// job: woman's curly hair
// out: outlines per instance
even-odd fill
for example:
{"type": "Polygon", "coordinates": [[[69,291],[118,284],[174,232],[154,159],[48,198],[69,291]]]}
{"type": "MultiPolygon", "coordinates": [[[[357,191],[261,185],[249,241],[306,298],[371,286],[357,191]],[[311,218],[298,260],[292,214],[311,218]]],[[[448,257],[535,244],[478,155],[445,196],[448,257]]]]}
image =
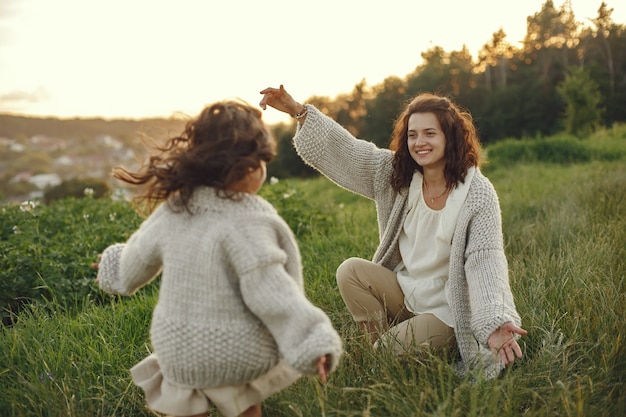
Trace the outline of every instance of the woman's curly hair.
{"type": "Polygon", "coordinates": [[[453,188],[459,182],[464,182],[468,169],[473,166],[479,167],[482,162],[482,150],[474,123],[471,115],[447,98],[428,93],[421,93],[408,103],[405,109],[398,117],[395,122],[389,149],[395,152],[393,160],[393,172],[391,182],[392,188],[397,191],[409,186],[416,169],[423,174],[423,168],[416,163],[409,153],[408,144],[408,125],[409,117],[414,113],[433,113],[439,121],[446,140],[445,149],[445,157],[446,161],[444,173],[448,187],[453,188]]]}
{"type": "Polygon", "coordinates": [[[154,151],[136,172],[132,172],[122,167],[114,167],[113,172],[114,177],[128,184],[146,186],[142,193],[134,199],[139,203],[147,203],[150,211],[160,202],[165,201],[176,206],[190,211],[189,203],[195,189],[200,186],[214,187],[220,196],[226,198],[236,198],[238,193],[229,190],[230,186],[243,179],[249,172],[259,168],[261,161],[270,162],[276,154],[276,143],[261,118],[261,111],[242,101],[228,100],[209,105],[196,117],[187,123],[182,133],[169,139],[163,145],[151,144],[154,151]]]}

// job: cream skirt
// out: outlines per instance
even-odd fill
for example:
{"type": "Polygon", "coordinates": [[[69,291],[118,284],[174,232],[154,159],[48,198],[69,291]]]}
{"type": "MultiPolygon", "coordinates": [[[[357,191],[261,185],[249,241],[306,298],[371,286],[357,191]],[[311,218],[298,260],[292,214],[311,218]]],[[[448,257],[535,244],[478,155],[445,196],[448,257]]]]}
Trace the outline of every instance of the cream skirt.
{"type": "Polygon", "coordinates": [[[182,388],[164,379],[156,354],[151,354],[132,368],[131,373],[134,383],[145,391],[146,401],[149,407],[158,412],[175,416],[188,416],[208,412],[213,403],[225,417],[234,417],[238,416],[251,406],[258,404],[270,396],[288,387],[302,375],[283,360],[264,374],[252,381],[240,384],[201,389],[182,388]]]}

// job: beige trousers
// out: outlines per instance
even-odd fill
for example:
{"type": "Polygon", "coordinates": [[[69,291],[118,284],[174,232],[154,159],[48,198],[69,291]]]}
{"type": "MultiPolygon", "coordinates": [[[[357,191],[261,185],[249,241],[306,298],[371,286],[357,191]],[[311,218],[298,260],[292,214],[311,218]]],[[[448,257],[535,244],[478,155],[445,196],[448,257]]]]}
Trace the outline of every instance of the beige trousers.
{"type": "Polygon", "coordinates": [[[367,260],[359,258],[349,258],[342,263],[337,270],[337,284],[344,302],[357,323],[368,330],[376,347],[389,346],[396,354],[404,354],[417,348],[448,348],[452,350],[456,349],[456,342],[453,329],[431,314],[414,314],[407,309],[404,302],[404,295],[397,281],[396,273],[384,267],[367,260]]]}

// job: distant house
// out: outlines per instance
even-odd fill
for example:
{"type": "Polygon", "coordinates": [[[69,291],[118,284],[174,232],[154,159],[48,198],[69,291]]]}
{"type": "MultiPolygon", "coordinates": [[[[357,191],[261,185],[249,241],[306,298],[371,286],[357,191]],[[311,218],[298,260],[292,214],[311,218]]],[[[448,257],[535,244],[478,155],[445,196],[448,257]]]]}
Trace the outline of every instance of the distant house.
{"type": "Polygon", "coordinates": [[[30,143],[40,151],[45,151],[50,152],[60,150],[67,148],[67,144],[64,140],[47,136],[48,135],[35,135],[30,138],[30,143]]]}
{"type": "Polygon", "coordinates": [[[70,156],[66,155],[64,155],[55,159],[55,164],[61,166],[71,166],[75,164],[75,163],[74,159],[70,156]]]}
{"type": "Polygon", "coordinates": [[[96,139],[98,143],[99,143],[105,146],[113,149],[118,150],[123,148],[123,143],[117,139],[109,135],[99,135],[96,139]]]}
{"type": "Polygon", "coordinates": [[[19,173],[9,180],[9,184],[14,184],[19,182],[22,181],[28,181],[32,176],[31,172],[25,171],[19,173]]]}
{"type": "Polygon", "coordinates": [[[30,177],[27,181],[35,185],[38,189],[42,190],[48,187],[52,187],[61,184],[62,180],[60,176],[56,174],[39,174],[30,177]]]}
{"type": "Polygon", "coordinates": [[[26,148],[25,146],[19,143],[18,143],[13,139],[8,138],[4,137],[0,137],[0,147],[4,149],[7,149],[12,152],[18,153],[23,152],[26,148]]]}

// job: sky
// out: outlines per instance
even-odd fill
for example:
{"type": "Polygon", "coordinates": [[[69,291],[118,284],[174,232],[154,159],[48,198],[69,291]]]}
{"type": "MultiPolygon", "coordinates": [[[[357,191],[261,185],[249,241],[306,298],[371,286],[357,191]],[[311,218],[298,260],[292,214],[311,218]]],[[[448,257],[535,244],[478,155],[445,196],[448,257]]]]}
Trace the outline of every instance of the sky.
{"type": "MultiPolygon", "coordinates": [[[[258,92],[265,87],[283,84],[293,97],[302,102],[314,95],[333,97],[350,91],[363,79],[372,87],[390,76],[404,77],[422,63],[421,53],[437,45],[447,52],[459,50],[466,45],[473,57],[500,27],[504,30],[510,43],[518,47],[526,32],[526,18],[540,11],[546,0],[396,0],[374,1],[352,0],[224,0],[220,1],[188,0],[0,0],[0,113],[63,118],[129,118],[168,117],[178,114],[194,116],[206,105],[218,100],[238,98],[256,105],[262,96],[258,92]]],[[[602,0],[570,0],[576,19],[589,24],[589,19],[595,17],[602,0]]],[[[615,22],[626,24],[626,1],[606,0],[615,22]]],[[[286,116],[270,108],[263,117],[269,123],[287,120],[286,116]]],[[[554,0],[555,7],[560,7],[564,1],[554,0]]]]}

